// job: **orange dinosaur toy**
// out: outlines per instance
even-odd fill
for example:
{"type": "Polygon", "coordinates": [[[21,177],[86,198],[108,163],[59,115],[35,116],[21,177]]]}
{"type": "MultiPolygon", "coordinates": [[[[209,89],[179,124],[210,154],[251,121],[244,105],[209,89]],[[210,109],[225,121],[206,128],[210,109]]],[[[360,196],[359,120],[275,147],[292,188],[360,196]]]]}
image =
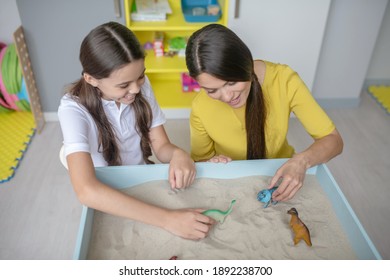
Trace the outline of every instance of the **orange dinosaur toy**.
{"type": "Polygon", "coordinates": [[[298,216],[298,212],[295,208],[291,208],[287,213],[291,215],[290,226],[292,229],[294,233],[294,245],[296,245],[299,241],[303,239],[306,243],[308,246],[312,246],[310,235],[310,233],[308,229],[304,223],[302,222],[298,216]]]}

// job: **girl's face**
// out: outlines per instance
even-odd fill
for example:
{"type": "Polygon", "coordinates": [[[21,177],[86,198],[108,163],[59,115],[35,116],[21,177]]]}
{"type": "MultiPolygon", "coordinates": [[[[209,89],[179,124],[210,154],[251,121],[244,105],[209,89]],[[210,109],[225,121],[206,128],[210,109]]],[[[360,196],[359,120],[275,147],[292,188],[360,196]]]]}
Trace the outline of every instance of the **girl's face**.
{"type": "Polygon", "coordinates": [[[100,79],[96,79],[85,73],[84,76],[85,80],[93,86],[99,88],[102,94],[103,99],[116,101],[118,104],[121,103],[128,105],[134,102],[136,96],[140,91],[141,87],[145,81],[145,70],[144,59],[139,59],[127,64],[120,68],[112,72],[110,76],[106,78],[100,79]]]}
{"type": "Polygon", "coordinates": [[[211,74],[203,73],[197,77],[197,81],[202,88],[204,89],[211,98],[224,102],[231,106],[233,108],[239,108],[245,105],[250,91],[251,83],[250,81],[240,82],[232,82],[221,80],[210,75],[211,74]]]}

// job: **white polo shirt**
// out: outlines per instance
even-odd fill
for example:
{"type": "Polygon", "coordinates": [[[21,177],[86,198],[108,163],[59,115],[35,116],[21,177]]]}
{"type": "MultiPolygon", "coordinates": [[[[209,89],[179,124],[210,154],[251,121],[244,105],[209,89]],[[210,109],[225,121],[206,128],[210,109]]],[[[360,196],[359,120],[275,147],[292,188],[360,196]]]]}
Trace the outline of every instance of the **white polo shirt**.
{"type": "MultiPolygon", "coordinates": [[[[98,130],[92,117],[89,113],[86,108],[75,101],[66,93],[62,98],[58,111],[58,115],[63,135],[64,156],[77,152],[86,152],[90,153],[95,167],[108,165],[104,158],[102,153],[98,151],[98,130]]],[[[136,130],[135,116],[133,106],[131,105],[120,104],[120,108],[116,105],[115,101],[102,100],[103,107],[106,115],[114,130],[123,165],[136,165],[145,163],[143,159],[140,144],[141,139],[136,130]]],[[[164,124],[166,120],[164,115],[155,98],[149,79],[146,76],[144,85],[141,88],[141,92],[150,105],[153,114],[153,118],[151,127],[156,127],[164,124]]]]}

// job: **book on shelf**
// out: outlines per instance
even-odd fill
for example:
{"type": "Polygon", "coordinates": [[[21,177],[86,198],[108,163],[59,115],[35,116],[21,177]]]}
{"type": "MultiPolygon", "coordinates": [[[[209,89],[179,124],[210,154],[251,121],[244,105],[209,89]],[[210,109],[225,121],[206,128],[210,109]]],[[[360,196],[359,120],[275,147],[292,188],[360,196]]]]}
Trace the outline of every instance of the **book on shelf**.
{"type": "Polygon", "coordinates": [[[169,4],[168,0],[134,0],[132,4],[131,11],[131,19],[134,21],[165,21],[167,18],[167,14],[171,14],[172,12],[171,8],[169,4]]]}

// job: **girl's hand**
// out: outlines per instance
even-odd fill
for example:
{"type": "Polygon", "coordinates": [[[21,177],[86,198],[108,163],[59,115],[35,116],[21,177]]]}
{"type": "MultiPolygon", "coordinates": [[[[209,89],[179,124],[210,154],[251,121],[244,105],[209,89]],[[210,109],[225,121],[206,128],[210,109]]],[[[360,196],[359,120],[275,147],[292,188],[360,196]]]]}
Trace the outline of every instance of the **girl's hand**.
{"type": "Polygon", "coordinates": [[[273,194],[272,199],[276,201],[286,201],[292,199],[294,196],[303,185],[304,180],[307,168],[307,164],[302,160],[298,157],[294,157],[290,159],[279,168],[271,180],[270,184],[267,189],[269,189],[275,186],[278,181],[281,180],[279,187],[275,190],[273,194]]]}
{"type": "Polygon", "coordinates": [[[212,159],[207,160],[207,162],[220,163],[227,163],[232,161],[233,160],[229,157],[222,155],[218,155],[211,158],[212,159]]]}
{"type": "Polygon", "coordinates": [[[170,210],[166,224],[164,227],[165,229],[173,234],[186,239],[198,240],[206,237],[215,221],[211,218],[200,213],[205,209],[181,209],[179,210],[170,210]]]}
{"type": "Polygon", "coordinates": [[[169,171],[169,181],[172,189],[178,189],[185,188],[191,185],[195,179],[196,173],[195,163],[194,162],[187,153],[180,149],[174,151],[172,158],[170,162],[169,171]]]}

